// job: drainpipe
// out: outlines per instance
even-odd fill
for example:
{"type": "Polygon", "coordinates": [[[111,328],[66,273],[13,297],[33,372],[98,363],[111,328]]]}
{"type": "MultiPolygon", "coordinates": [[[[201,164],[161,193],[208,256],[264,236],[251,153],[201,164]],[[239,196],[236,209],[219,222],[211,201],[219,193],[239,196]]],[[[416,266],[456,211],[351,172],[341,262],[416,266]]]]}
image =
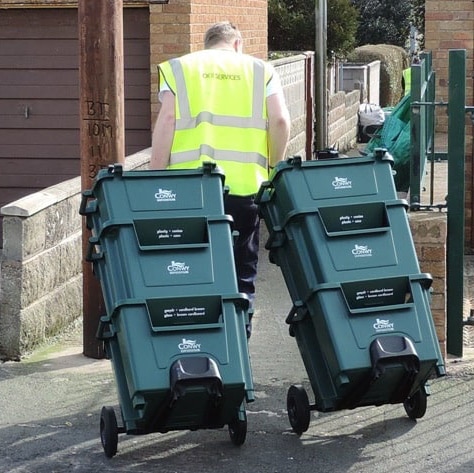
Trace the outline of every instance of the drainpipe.
{"type": "Polygon", "coordinates": [[[328,108],[327,97],[327,0],[316,0],[315,13],[316,32],[315,55],[315,135],[315,151],[327,149],[328,145],[328,133],[327,112],[328,108]]]}

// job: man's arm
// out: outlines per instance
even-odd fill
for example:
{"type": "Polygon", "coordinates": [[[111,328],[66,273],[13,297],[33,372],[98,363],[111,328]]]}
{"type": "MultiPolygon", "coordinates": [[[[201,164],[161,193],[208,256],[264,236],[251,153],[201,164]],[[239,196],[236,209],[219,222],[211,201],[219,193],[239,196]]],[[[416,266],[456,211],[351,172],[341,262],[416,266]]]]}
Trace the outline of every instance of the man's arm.
{"type": "Polygon", "coordinates": [[[286,158],[286,153],[290,132],[291,121],[289,112],[286,106],[283,95],[280,92],[267,97],[268,126],[269,142],[269,164],[272,168],[280,161],[286,158]]]}
{"type": "Polygon", "coordinates": [[[163,94],[161,108],[156,121],[152,138],[152,151],[149,169],[164,169],[168,166],[175,128],[175,95],[170,91],[164,91],[163,94]]]}

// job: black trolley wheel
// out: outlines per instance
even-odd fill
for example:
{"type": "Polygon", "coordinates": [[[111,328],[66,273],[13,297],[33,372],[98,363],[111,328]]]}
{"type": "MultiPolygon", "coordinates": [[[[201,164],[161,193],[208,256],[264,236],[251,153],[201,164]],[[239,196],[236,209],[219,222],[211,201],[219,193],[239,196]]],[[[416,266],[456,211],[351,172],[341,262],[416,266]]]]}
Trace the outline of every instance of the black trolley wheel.
{"type": "Polygon", "coordinates": [[[103,406],[101,411],[100,420],[100,436],[105,455],[109,458],[111,458],[117,453],[118,437],[119,432],[116,415],[113,407],[109,406],[103,406]]]}
{"type": "Polygon", "coordinates": [[[299,436],[309,428],[311,411],[307,394],[303,386],[299,385],[291,385],[287,394],[287,411],[289,420],[293,430],[299,436]]]}
{"type": "Polygon", "coordinates": [[[425,415],[427,407],[427,393],[423,387],[417,391],[410,397],[405,400],[403,404],[406,412],[409,418],[415,420],[421,418],[425,415]]]}
{"type": "Polygon", "coordinates": [[[239,446],[243,445],[246,439],[247,429],[247,423],[246,414],[244,420],[242,420],[238,417],[235,417],[228,425],[228,429],[230,438],[232,442],[235,446],[239,446]]]}

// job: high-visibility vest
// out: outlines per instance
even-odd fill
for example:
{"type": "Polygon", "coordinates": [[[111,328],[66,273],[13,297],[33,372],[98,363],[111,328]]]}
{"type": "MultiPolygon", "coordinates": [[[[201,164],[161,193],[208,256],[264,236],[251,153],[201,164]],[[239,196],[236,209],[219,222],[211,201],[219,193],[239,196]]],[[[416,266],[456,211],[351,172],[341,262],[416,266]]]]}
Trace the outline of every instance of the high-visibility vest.
{"type": "Polygon", "coordinates": [[[165,81],[176,98],[176,122],[174,138],[172,145],[169,169],[179,169],[200,167],[204,161],[213,161],[225,173],[225,183],[229,188],[230,194],[244,196],[255,194],[263,181],[268,180],[268,147],[266,93],[266,86],[272,75],[273,70],[269,64],[253,57],[228,50],[207,49],[159,64],[160,79],[165,81]]]}
{"type": "Polygon", "coordinates": [[[403,74],[404,86],[404,95],[407,95],[411,90],[411,67],[404,69],[402,73],[403,74]]]}

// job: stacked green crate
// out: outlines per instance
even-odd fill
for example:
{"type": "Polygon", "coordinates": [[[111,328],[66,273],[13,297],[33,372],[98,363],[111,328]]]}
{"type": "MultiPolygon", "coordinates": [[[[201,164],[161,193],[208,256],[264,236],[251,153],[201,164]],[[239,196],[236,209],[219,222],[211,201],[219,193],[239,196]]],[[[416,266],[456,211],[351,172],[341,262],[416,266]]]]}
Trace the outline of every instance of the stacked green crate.
{"type": "Polygon", "coordinates": [[[269,233],[266,244],[271,262],[280,266],[294,305],[287,320],[299,346],[316,398],[316,408],[323,411],[365,405],[402,402],[421,388],[430,376],[444,374],[444,367],[429,306],[430,275],[421,273],[408,222],[405,201],[398,199],[392,176],[392,158],[383,149],[373,155],[357,158],[342,158],[308,161],[292,158],[278,165],[267,183],[262,186],[257,199],[269,233]],[[408,360],[411,367],[407,375],[406,367],[408,360]]]}
{"type": "Polygon", "coordinates": [[[224,177],[218,168],[210,164],[194,170],[174,171],[125,171],[118,164],[100,172],[92,189],[84,192],[81,210],[93,235],[90,239],[87,259],[93,263],[94,271],[100,281],[107,313],[102,318],[97,334],[105,343],[113,362],[126,431],[130,433],[218,427],[245,416],[242,405],[253,400],[253,388],[245,326],[248,316],[248,299],[238,291],[233,258],[232,219],[224,213],[224,177]]]}

